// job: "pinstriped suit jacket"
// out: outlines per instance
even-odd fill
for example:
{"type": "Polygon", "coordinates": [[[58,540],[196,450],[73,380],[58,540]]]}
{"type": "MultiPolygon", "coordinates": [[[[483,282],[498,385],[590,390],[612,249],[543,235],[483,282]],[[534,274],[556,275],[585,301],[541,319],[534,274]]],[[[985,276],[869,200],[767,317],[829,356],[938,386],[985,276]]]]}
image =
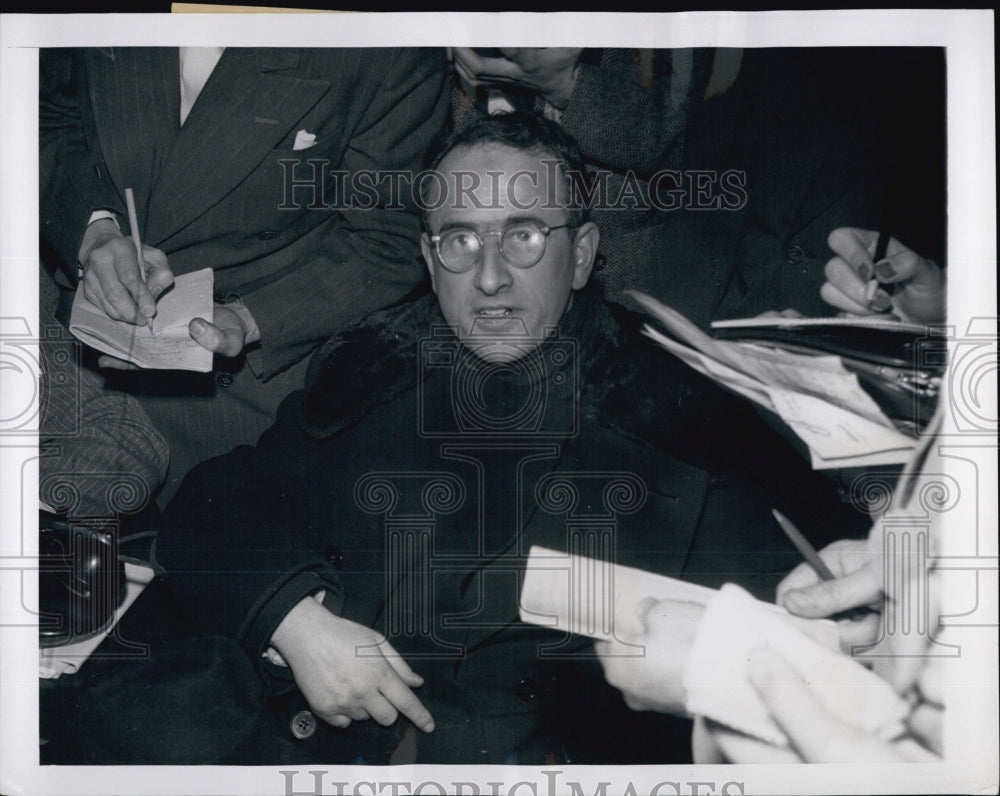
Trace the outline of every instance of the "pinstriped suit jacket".
{"type": "Polygon", "coordinates": [[[217,296],[238,295],[251,310],[263,333],[259,355],[248,359],[258,376],[266,379],[290,365],[346,324],[405,295],[424,278],[418,250],[419,219],[413,209],[391,209],[387,183],[381,185],[372,210],[327,209],[337,185],[329,170],[419,169],[423,152],[445,121],[445,58],[439,49],[226,49],[182,128],[179,124],[180,84],[177,48],[98,48],[43,51],[41,58],[41,225],[43,238],[75,279],[78,241],[93,210],[107,208],[119,214],[125,230],[124,188],[134,188],[144,243],[164,250],[176,275],[211,265],[215,269],[217,296]],[[317,136],[311,149],[293,150],[299,129],[317,136]],[[290,178],[304,185],[286,192],[290,178]]]}

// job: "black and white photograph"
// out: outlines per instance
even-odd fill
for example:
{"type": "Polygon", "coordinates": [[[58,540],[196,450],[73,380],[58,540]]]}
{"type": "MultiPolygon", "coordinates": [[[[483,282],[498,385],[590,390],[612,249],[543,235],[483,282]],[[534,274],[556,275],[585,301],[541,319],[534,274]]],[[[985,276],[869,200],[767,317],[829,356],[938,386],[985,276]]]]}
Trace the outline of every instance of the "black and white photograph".
{"type": "Polygon", "coordinates": [[[831,793],[998,793],[996,216],[993,11],[928,9],[649,13],[371,13],[177,6],[168,14],[7,14],[0,18],[0,792],[7,794],[458,794],[462,796],[831,793]]]}

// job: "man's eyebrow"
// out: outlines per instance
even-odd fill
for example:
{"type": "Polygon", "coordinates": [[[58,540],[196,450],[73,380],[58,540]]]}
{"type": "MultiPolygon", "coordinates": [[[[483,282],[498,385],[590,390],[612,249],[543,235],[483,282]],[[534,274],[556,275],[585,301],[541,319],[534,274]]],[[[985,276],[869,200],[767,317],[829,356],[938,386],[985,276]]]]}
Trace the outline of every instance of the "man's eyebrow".
{"type": "MultiPolygon", "coordinates": [[[[455,221],[448,221],[442,225],[436,234],[440,235],[455,229],[469,229],[478,232],[492,228],[496,225],[490,224],[455,221]]],[[[503,229],[513,225],[527,223],[532,223],[542,226],[549,226],[546,221],[534,215],[521,214],[517,214],[506,217],[503,222],[503,229]]]]}

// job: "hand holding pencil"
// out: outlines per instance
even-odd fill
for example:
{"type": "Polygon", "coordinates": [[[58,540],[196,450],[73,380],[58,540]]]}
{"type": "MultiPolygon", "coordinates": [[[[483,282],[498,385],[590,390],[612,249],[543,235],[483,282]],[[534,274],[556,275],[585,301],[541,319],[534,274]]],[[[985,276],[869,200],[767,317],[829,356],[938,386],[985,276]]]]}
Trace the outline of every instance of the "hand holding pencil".
{"type": "Polygon", "coordinates": [[[821,298],[833,307],[853,315],[892,314],[901,320],[925,324],[942,323],[945,317],[946,282],[944,272],[936,263],[917,254],[887,233],[850,227],[842,227],[833,230],[828,237],[828,243],[834,255],[825,265],[826,282],[821,289],[821,298]]]}
{"type": "Polygon", "coordinates": [[[93,221],[87,228],[80,247],[78,258],[83,271],[82,280],[85,295],[91,302],[100,307],[113,319],[143,325],[156,315],[156,299],[175,281],[167,257],[161,250],[145,245],[136,240],[139,228],[138,219],[129,222],[135,234],[131,240],[123,235],[116,223],[110,217],[93,221]]]}
{"type": "Polygon", "coordinates": [[[869,606],[880,605],[883,598],[880,560],[873,553],[868,540],[839,540],[816,552],[797,529],[779,511],[773,511],[775,517],[786,534],[806,560],[781,581],[777,589],[776,602],[796,615],[811,618],[839,617],[838,629],[842,648],[848,651],[853,645],[870,644],[876,636],[881,615],[869,606]]]}

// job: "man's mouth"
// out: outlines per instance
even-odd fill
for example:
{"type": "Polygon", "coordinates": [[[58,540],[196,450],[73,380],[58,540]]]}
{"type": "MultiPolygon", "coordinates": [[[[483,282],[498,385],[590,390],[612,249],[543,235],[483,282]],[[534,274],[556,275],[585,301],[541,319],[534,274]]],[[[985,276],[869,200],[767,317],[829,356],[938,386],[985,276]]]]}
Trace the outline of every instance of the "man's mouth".
{"type": "Polygon", "coordinates": [[[527,335],[528,331],[521,311],[517,307],[503,306],[481,307],[476,309],[471,323],[470,334],[501,334],[505,336],[516,335],[527,335]]]}

